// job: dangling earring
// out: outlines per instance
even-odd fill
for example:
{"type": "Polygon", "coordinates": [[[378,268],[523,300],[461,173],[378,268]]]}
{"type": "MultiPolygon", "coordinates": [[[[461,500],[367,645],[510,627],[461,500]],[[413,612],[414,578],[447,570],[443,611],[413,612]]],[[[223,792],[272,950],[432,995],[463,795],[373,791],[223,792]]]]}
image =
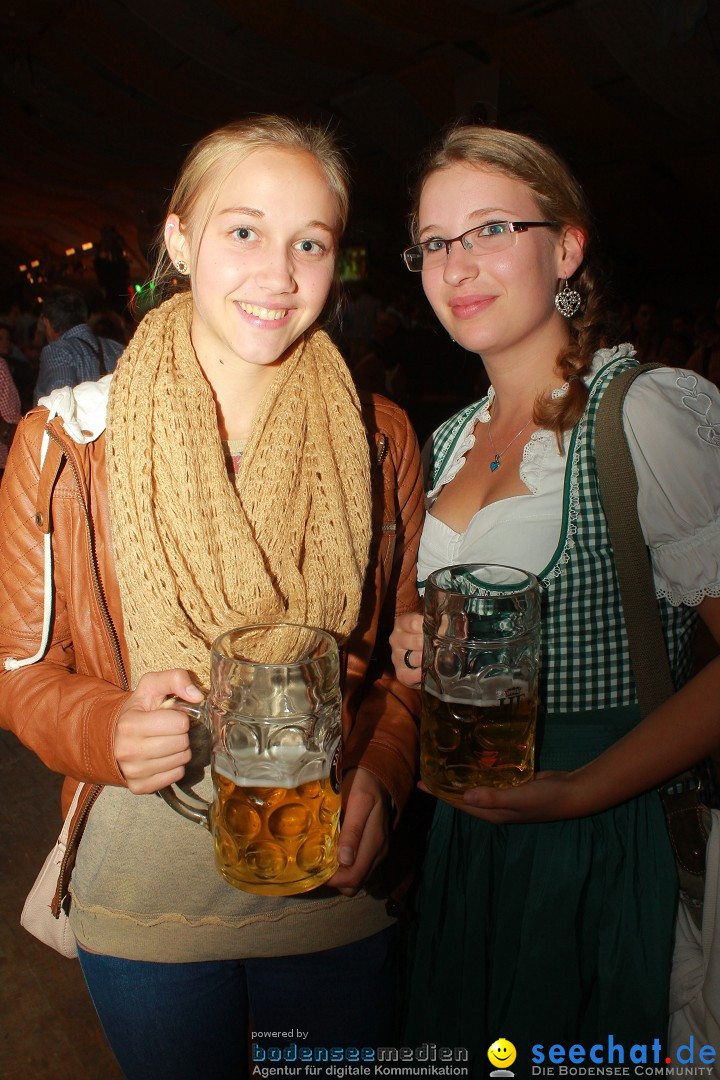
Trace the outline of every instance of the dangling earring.
{"type": "Polygon", "coordinates": [[[577,291],[569,287],[567,277],[564,282],[563,289],[555,295],[554,302],[557,310],[564,318],[571,318],[579,311],[581,304],[581,296],[577,291]]]}
{"type": "Polygon", "coordinates": [[[180,274],[187,274],[188,270],[188,266],[186,262],[182,259],[178,259],[175,264],[176,268],[180,274]]]}

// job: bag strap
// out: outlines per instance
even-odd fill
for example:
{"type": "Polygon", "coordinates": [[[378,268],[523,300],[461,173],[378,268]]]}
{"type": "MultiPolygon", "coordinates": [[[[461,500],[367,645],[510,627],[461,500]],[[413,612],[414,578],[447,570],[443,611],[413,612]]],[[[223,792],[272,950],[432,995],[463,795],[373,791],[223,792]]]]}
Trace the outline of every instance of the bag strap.
{"type": "Polygon", "coordinates": [[[96,335],[96,340],[98,348],[98,358],[101,377],[103,377],[108,374],[107,367],[105,361],[103,342],[102,338],[96,335]]]}
{"type": "Polygon", "coordinates": [[[645,371],[663,367],[659,364],[647,364],[626,371],[615,377],[606,390],[598,408],[595,429],[596,466],[601,498],[613,549],[632,664],[641,716],[645,717],[674,693],[675,689],[670,668],[648,552],[637,513],[638,483],[622,420],[624,400],[633,381],[645,371]]]}
{"type": "MultiPolygon", "coordinates": [[[[602,503],[613,549],[633,672],[641,716],[645,717],[673,694],[675,689],[668,658],[649,556],[637,513],[637,479],[622,419],[624,400],[631,385],[642,372],[663,367],[659,364],[647,364],[626,371],[615,377],[605,391],[597,412],[595,432],[596,467],[602,503]]],[[[660,787],[659,792],[665,813],[669,836],[675,854],[682,898],[695,922],[700,925],[704,892],[705,852],[709,830],[708,813],[701,803],[701,778],[696,770],[688,770],[660,787]]]]}

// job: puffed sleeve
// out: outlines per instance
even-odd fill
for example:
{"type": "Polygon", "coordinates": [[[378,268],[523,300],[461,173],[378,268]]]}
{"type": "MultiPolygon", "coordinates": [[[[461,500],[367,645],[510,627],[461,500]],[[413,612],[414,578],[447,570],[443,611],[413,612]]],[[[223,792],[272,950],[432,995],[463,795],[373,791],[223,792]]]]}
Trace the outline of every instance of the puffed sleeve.
{"type": "Polygon", "coordinates": [[[638,515],[651,555],[657,594],[675,604],[697,605],[706,596],[720,596],[720,394],[715,386],[696,374],[682,369],[665,368],[649,371],[634,381],[627,395],[624,408],[624,424],[638,479],[638,515]]]}

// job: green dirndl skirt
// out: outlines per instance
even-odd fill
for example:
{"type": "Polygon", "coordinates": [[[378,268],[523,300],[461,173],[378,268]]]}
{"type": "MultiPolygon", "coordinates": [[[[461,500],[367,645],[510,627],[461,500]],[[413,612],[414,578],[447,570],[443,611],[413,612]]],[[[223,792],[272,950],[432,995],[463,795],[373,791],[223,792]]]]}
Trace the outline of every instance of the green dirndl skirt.
{"type": "MultiPolygon", "coordinates": [[[[545,1058],[552,1044],[573,1045],[624,1044],[626,1065],[632,1045],[666,1041],[668,988],[677,897],[677,873],[658,794],[653,791],[592,817],[534,825],[492,826],[438,801],[430,834],[416,902],[417,920],[411,929],[404,1046],[428,1044],[469,1050],[472,1076],[486,1077],[493,1066],[488,1062],[487,1049],[499,1038],[510,1040],[517,1049],[515,1076],[531,1076],[532,1048],[541,1044],[545,1058]]],[[[573,769],[593,759],[639,721],[637,709],[633,707],[570,715],[547,716],[538,769],[573,769]]]]}

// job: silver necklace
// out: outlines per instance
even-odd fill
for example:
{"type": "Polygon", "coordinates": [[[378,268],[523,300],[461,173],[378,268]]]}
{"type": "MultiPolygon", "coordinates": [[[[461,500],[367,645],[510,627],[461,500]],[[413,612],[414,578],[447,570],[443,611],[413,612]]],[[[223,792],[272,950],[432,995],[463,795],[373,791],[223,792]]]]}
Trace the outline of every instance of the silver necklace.
{"type": "Polygon", "coordinates": [[[494,459],[490,463],[490,468],[491,472],[495,472],[500,466],[502,457],[510,447],[528,427],[532,421],[532,417],[525,423],[521,429],[517,432],[506,446],[499,452],[493,440],[491,430],[492,414],[489,414],[487,431],[494,455],[494,459]]]}

